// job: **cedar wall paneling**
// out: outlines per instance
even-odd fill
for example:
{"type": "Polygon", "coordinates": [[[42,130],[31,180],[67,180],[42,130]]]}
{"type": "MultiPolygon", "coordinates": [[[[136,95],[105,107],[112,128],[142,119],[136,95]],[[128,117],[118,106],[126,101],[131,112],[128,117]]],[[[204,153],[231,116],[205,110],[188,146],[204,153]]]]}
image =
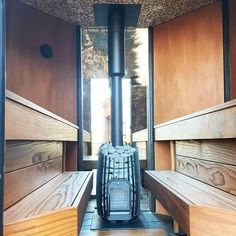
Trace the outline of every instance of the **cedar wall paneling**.
{"type": "Polygon", "coordinates": [[[75,64],[76,56],[75,28],[74,26],[26,5],[15,0],[7,0],[7,7],[7,63],[6,67],[7,79],[7,88],[15,93],[72,122],[75,123],[76,119],[76,68],[75,64]],[[40,55],[39,48],[42,43],[48,43],[53,49],[53,59],[45,59],[40,55]]]}
{"type": "Polygon", "coordinates": [[[229,0],[229,18],[230,26],[229,24],[230,36],[230,52],[231,70],[231,97],[232,99],[236,99],[236,1],[234,0],[229,0]]]}
{"type": "Polygon", "coordinates": [[[154,69],[155,85],[154,89],[155,93],[155,123],[156,125],[173,119],[182,116],[219,104],[224,102],[223,73],[223,54],[222,31],[222,22],[221,3],[217,2],[208,6],[192,12],[163,24],[156,26],[154,30],[154,69]]]}

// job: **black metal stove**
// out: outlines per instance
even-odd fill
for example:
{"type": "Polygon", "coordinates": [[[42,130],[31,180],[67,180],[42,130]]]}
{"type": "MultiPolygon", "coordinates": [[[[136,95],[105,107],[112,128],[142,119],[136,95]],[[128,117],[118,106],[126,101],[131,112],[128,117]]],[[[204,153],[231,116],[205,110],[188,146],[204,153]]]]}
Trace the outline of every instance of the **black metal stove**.
{"type": "Polygon", "coordinates": [[[140,168],[138,155],[135,148],[128,145],[123,145],[122,112],[122,78],[124,75],[124,39],[125,17],[125,5],[110,5],[108,9],[108,45],[109,67],[109,74],[111,78],[112,96],[111,104],[112,142],[100,146],[97,174],[97,206],[98,214],[105,219],[110,221],[119,220],[125,221],[130,220],[138,215],[140,211],[140,168]]]}

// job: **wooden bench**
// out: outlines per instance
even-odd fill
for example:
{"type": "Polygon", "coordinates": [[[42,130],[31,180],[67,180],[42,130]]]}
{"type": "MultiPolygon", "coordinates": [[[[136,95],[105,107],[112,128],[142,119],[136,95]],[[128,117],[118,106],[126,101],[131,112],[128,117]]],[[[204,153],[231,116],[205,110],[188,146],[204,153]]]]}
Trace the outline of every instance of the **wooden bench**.
{"type": "Polygon", "coordinates": [[[166,153],[164,158],[159,161],[160,155],[160,150],[156,159],[157,164],[166,160],[171,163],[171,168],[154,171],[145,171],[144,184],[147,189],[149,189],[165,209],[188,235],[192,236],[213,235],[211,236],[233,235],[236,230],[236,99],[221,105],[161,124],[155,127],[155,140],[158,147],[165,143],[165,148],[168,149],[166,144],[170,143],[169,149],[166,153]]]}
{"type": "Polygon", "coordinates": [[[146,171],[144,175],[144,185],[160,202],[168,212],[188,235],[215,235],[233,235],[236,229],[236,196],[220,190],[189,177],[175,171],[146,171]]]}
{"type": "Polygon", "coordinates": [[[93,178],[92,172],[70,172],[66,171],[68,162],[68,158],[74,158],[67,155],[69,152],[67,142],[76,144],[78,131],[78,127],[58,116],[7,90],[6,109],[6,154],[5,158],[4,191],[4,235],[77,235],[78,236],[92,188],[93,178]]]}
{"type": "Polygon", "coordinates": [[[6,210],[4,212],[4,235],[78,235],[86,209],[87,204],[89,199],[92,187],[92,172],[65,172],[58,175],[54,178],[6,210]]]}

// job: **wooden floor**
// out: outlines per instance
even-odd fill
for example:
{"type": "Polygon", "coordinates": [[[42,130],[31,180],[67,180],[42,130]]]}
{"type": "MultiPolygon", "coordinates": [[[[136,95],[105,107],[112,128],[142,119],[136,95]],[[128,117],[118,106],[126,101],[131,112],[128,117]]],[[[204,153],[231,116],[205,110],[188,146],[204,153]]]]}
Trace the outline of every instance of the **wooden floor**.
{"type": "MultiPolygon", "coordinates": [[[[91,231],[89,232],[89,236],[103,236],[101,235],[108,236],[130,236],[134,235],[141,236],[167,236],[166,231],[165,233],[164,229],[148,229],[144,230],[115,230],[97,231],[91,231]]],[[[82,232],[81,231],[80,236],[88,236],[88,232],[82,232]]]]}

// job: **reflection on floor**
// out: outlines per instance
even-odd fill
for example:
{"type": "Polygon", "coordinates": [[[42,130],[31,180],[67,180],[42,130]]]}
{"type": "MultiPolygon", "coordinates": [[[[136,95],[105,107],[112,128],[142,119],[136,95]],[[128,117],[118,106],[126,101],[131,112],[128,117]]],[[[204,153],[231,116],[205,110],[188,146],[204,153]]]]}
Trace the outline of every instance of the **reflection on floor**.
{"type": "Polygon", "coordinates": [[[96,199],[91,199],[88,206],[84,219],[82,226],[80,235],[85,236],[101,235],[108,236],[114,235],[123,236],[133,235],[158,236],[177,236],[173,232],[172,224],[172,220],[171,218],[153,214],[148,210],[143,208],[147,207],[147,198],[144,197],[146,191],[142,189],[142,212],[140,215],[139,219],[135,219],[134,222],[126,223],[119,222],[117,223],[109,224],[100,219],[97,214],[96,207],[96,199]],[[139,224],[139,221],[141,225],[137,228],[135,224],[139,224]]]}

